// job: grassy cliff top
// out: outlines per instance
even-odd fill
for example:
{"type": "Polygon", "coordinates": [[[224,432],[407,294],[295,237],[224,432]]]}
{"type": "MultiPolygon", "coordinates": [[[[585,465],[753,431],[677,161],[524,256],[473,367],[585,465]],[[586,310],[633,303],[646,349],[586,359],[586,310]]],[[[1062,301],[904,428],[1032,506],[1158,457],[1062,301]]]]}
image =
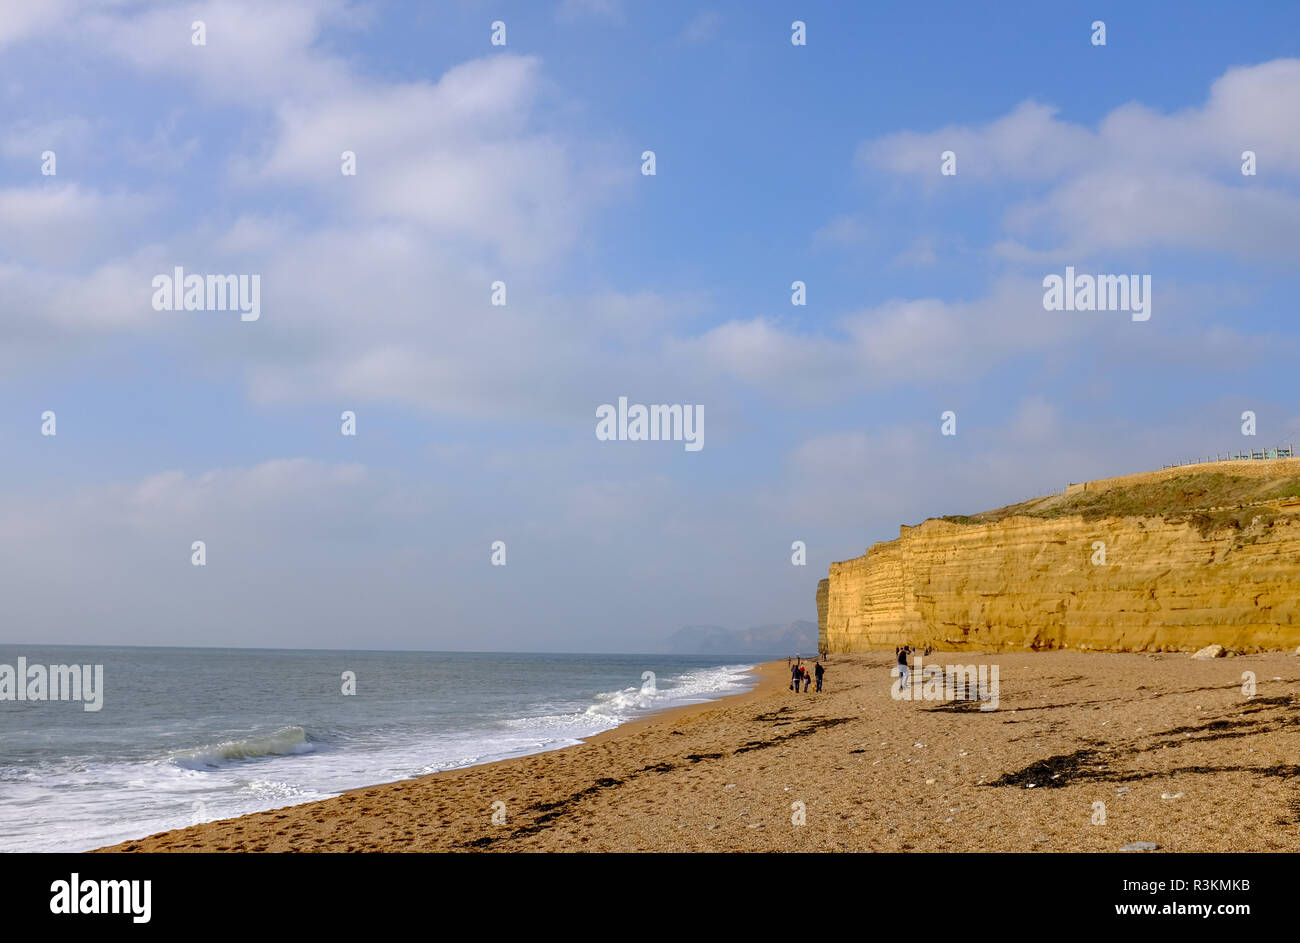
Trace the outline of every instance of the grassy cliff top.
{"type": "Polygon", "coordinates": [[[1204,532],[1227,526],[1242,528],[1261,516],[1268,523],[1278,515],[1270,505],[1300,498],[1300,467],[1292,466],[1271,477],[1235,474],[1227,471],[1190,471],[1154,481],[1136,475],[1130,485],[1121,479],[1103,488],[1048,496],[972,515],[944,516],[941,520],[959,524],[986,524],[1017,516],[1044,518],[1080,516],[1087,520],[1117,517],[1160,517],[1175,522],[1184,521],[1194,523],[1204,532]]]}

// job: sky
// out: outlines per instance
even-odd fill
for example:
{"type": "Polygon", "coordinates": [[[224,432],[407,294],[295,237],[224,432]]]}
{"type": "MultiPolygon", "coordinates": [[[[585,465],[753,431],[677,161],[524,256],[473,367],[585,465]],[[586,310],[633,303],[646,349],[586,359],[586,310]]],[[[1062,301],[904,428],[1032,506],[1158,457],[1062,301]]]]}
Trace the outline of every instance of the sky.
{"type": "Polygon", "coordinates": [[[648,651],[682,625],[750,626],[816,618],[814,588],[829,566],[928,517],[990,509],[1093,479],[1300,437],[1295,375],[1300,348],[1300,6],[1289,3],[999,3],[660,2],[544,0],[477,2],[0,0],[0,643],[507,651],[648,651]],[[703,444],[598,439],[595,411],[624,395],[630,403],[702,406],[703,444]],[[1080,273],[1150,276],[1151,312],[1045,310],[1043,279],[1070,266],[1080,273]],[[260,317],[219,310],[156,310],[153,279],[180,266],[188,273],[258,276],[260,317]]]}

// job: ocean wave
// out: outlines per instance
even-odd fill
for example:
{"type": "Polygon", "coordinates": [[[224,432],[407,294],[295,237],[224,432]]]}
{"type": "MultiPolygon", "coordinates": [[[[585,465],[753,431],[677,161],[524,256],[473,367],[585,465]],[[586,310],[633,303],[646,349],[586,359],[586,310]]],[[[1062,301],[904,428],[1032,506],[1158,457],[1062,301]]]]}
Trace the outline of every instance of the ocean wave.
{"type": "Polygon", "coordinates": [[[745,690],[753,684],[752,665],[727,665],[689,670],[679,675],[660,678],[653,684],[648,682],[614,691],[596,693],[590,705],[571,713],[521,717],[507,720],[504,725],[509,729],[525,731],[558,731],[570,741],[618,726],[638,716],[676,706],[707,701],[745,690]]]}
{"type": "Polygon", "coordinates": [[[269,756],[279,756],[312,753],[315,748],[305,730],[298,726],[286,726],[270,733],[229,740],[191,750],[180,751],[171,755],[170,759],[176,766],[192,770],[215,769],[231,763],[269,756]]]}
{"type": "Polygon", "coordinates": [[[146,714],[111,740],[90,739],[74,753],[0,764],[0,851],[83,850],[204,820],[235,816],[336,795],[347,789],[560,748],[633,719],[680,704],[706,701],[750,687],[754,680],[746,665],[659,669],[650,658],[612,674],[602,668],[580,691],[534,683],[519,697],[495,698],[492,706],[476,715],[453,702],[446,716],[402,709],[359,715],[308,708],[306,717],[292,704],[274,714],[216,713],[200,729],[187,731],[179,718],[146,714]],[[657,669],[653,688],[644,677],[644,667],[657,669]],[[302,719],[302,725],[283,723],[286,718],[302,719]]]}

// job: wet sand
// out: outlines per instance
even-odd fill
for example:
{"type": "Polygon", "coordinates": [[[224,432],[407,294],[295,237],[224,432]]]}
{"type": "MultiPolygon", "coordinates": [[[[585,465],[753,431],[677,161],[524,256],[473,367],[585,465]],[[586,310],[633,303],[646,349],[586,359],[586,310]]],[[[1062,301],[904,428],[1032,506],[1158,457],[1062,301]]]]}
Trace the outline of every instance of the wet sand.
{"type": "Polygon", "coordinates": [[[998,665],[999,709],[985,712],[969,701],[903,701],[892,698],[888,652],[830,656],[824,693],[790,693],[785,661],[763,665],[754,691],[653,716],[565,749],[352,791],[328,800],[170,831],[103,849],[113,851],[1116,851],[1135,841],[1155,842],[1162,851],[1300,851],[1300,657],[1278,653],[1197,661],[1185,654],[934,653],[925,663],[998,665]],[[1256,676],[1256,696],[1244,695],[1242,674],[1256,676]]]}

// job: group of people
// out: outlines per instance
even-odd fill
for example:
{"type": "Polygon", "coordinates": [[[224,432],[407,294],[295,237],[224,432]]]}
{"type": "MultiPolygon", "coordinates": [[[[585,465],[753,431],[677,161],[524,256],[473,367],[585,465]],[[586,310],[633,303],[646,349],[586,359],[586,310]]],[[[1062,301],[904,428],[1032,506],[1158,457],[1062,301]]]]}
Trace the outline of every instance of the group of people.
{"type": "MultiPolygon", "coordinates": [[[[797,693],[802,692],[807,693],[815,678],[817,692],[823,691],[823,678],[825,674],[825,667],[822,661],[823,653],[815,661],[811,673],[798,655],[787,659],[791,672],[791,679],[788,689],[797,693]]],[[[904,687],[910,683],[910,657],[919,652],[909,644],[895,647],[896,668],[891,671],[901,677],[904,687]]],[[[921,654],[927,657],[931,654],[932,648],[927,644],[921,654]]]]}
{"type": "Polygon", "coordinates": [[[797,693],[802,691],[806,693],[815,676],[817,693],[822,691],[825,668],[820,658],[814,662],[814,670],[810,673],[800,658],[788,659],[791,667],[791,682],[788,689],[797,693]]]}

